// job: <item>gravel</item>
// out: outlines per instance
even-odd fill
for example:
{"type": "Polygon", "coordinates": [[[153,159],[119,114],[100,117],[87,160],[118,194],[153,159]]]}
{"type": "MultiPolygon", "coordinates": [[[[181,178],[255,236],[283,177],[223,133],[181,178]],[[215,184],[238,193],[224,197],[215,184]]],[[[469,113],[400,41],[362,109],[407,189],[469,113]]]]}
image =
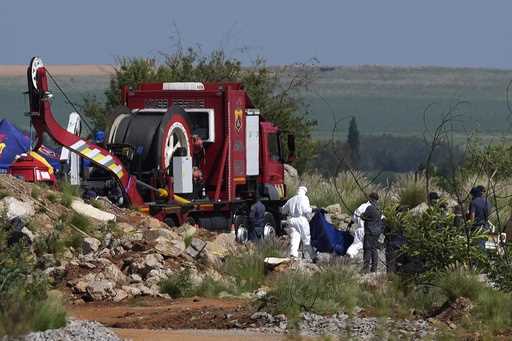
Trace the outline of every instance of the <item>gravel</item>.
{"type": "Polygon", "coordinates": [[[411,340],[418,340],[434,336],[435,330],[431,324],[424,320],[396,320],[389,318],[380,318],[350,316],[342,312],[327,316],[324,316],[308,312],[303,313],[297,330],[288,330],[288,321],[284,315],[280,315],[274,316],[266,312],[257,312],[251,316],[252,321],[257,321],[258,328],[247,328],[250,330],[267,334],[278,334],[297,333],[302,336],[337,336],[347,338],[353,338],[357,340],[384,339],[397,338],[411,340]]]}
{"type": "Polygon", "coordinates": [[[123,341],[110,330],[99,323],[91,321],[85,321],[71,320],[66,327],[58,329],[49,330],[42,332],[34,332],[20,338],[1,338],[2,341],[123,341]]]}

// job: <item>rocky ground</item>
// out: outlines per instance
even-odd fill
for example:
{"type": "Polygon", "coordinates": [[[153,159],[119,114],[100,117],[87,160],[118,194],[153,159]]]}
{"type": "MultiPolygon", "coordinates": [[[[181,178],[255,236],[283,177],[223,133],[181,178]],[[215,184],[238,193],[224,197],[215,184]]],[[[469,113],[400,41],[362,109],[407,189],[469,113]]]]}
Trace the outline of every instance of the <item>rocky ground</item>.
{"type": "MultiPolygon", "coordinates": [[[[49,188],[34,191],[34,186],[5,175],[0,175],[0,208],[5,210],[8,219],[21,218],[23,223],[17,230],[17,235],[30,241],[39,267],[47,273],[55,287],[64,293],[70,315],[78,320],[95,320],[108,327],[138,330],[190,329],[243,330],[261,335],[286,335],[292,333],[308,336],[330,335],[351,336],[361,340],[384,335],[390,330],[407,339],[419,339],[431,334],[434,329],[427,321],[379,320],[359,314],[349,316],[343,312],[330,316],[322,316],[309,313],[304,313],[296,328],[292,329],[286,316],[260,311],[252,303],[256,297],[265,296],[265,291],[260,290],[235,299],[213,299],[197,298],[173,300],[167,295],[160,293],[158,283],[171,274],[188,269],[194,282],[198,283],[206,278],[222,278],[217,265],[227,253],[242,251],[231,233],[214,234],[187,225],[171,230],[167,225],[151,217],[132,210],[121,209],[104,200],[95,201],[94,206],[75,198],[68,206],[61,198],[62,194],[49,188]],[[49,239],[57,228],[61,234],[80,235],[79,242],[67,245],[56,253],[38,251],[38,241],[49,239]],[[86,230],[72,219],[77,213],[87,218],[92,228],[86,230]]],[[[26,340],[117,340],[118,338],[98,323],[73,320],[63,329],[27,335],[26,340]]],[[[327,208],[334,223],[346,227],[351,217],[341,214],[340,208],[335,206],[327,208]]],[[[316,265],[305,262],[296,262],[290,268],[299,267],[308,271],[315,271],[316,265]]],[[[324,261],[329,261],[330,255],[324,255],[324,261]]],[[[359,263],[361,258],[351,261],[359,263]]]]}
{"type": "Polygon", "coordinates": [[[122,339],[116,335],[113,331],[105,327],[98,322],[71,320],[66,327],[57,329],[31,333],[23,337],[15,338],[3,338],[4,341],[122,341],[122,339]]]}

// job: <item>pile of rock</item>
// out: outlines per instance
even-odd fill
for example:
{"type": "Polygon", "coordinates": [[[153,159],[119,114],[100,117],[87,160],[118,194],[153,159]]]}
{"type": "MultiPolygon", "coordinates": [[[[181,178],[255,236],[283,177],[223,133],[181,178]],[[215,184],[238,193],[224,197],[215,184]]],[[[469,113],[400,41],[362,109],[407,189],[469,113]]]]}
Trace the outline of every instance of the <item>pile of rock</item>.
{"type": "Polygon", "coordinates": [[[422,339],[434,333],[435,329],[430,323],[425,320],[394,320],[390,318],[382,319],[368,317],[350,316],[344,312],[340,312],[332,315],[324,316],[309,312],[304,312],[301,317],[297,329],[288,330],[288,320],[285,315],[273,315],[267,312],[256,312],[250,318],[254,322],[247,327],[267,333],[297,333],[303,336],[337,336],[362,340],[366,340],[373,339],[379,336],[386,338],[391,335],[406,339],[422,339]]]}
{"type": "Polygon", "coordinates": [[[62,340],[71,341],[121,341],[121,339],[111,331],[111,330],[96,322],[71,320],[65,328],[48,330],[43,332],[34,332],[27,335],[20,339],[16,338],[17,341],[58,341],[62,340]]]}
{"type": "MultiPolygon", "coordinates": [[[[179,233],[170,230],[157,220],[147,216],[145,226],[151,226],[151,229],[140,226],[136,228],[125,223],[118,224],[122,231],[121,237],[117,238],[111,236],[102,241],[92,238],[85,238],[81,255],[67,264],[66,270],[77,269],[81,275],[67,281],[68,286],[76,297],[85,301],[111,300],[116,302],[121,301],[129,297],[144,295],[155,296],[166,296],[159,293],[159,282],[176,272],[187,268],[195,282],[201,282],[204,271],[199,270],[209,266],[209,261],[216,261],[214,256],[208,252],[208,246],[216,245],[215,240],[211,242],[193,238],[188,248],[179,233]],[[80,271],[85,268],[91,271],[80,271]]],[[[210,276],[213,270],[209,269],[210,276]]]]}
{"type": "Polygon", "coordinates": [[[58,198],[60,194],[50,190],[40,191],[37,195],[33,194],[34,185],[3,174],[0,178],[0,185],[7,195],[0,200],[0,209],[4,210],[11,223],[10,232],[16,240],[27,239],[33,245],[55,232],[55,227],[63,216],[70,217],[77,213],[88,218],[93,231],[87,232],[72,226],[82,237],[81,246],[69,247],[57,255],[47,253],[37,256],[37,264],[56,284],[65,283],[76,301],[121,301],[129,297],[142,295],[161,296],[159,292],[159,282],[174,273],[187,268],[196,282],[200,281],[203,273],[213,277],[215,271],[213,265],[219,262],[219,258],[237,246],[233,234],[210,235],[201,231],[201,235],[208,238],[198,238],[199,232],[191,226],[183,226],[172,230],[164,223],[154,218],[136,211],[118,208],[105,201],[100,204],[105,209],[99,209],[75,197],[69,208],[63,205],[58,198]],[[114,227],[103,230],[111,232],[98,232],[109,224],[114,227]],[[53,199],[47,198],[51,194],[53,199]]]}

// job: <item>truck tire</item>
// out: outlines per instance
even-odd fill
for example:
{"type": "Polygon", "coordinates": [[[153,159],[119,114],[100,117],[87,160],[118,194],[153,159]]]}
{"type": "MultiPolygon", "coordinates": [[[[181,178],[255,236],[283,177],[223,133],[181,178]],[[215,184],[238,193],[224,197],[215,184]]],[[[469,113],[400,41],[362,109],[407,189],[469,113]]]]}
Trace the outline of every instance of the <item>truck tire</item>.
{"type": "Polygon", "coordinates": [[[166,114],[161,118],[161,122],[158,130],[159,158],[159,167],[163,170],[168,168],[174,152],[179,148],[182,155],[179,156],[191,156],[191,145],[192,139],[189,116],[182,107],[176,106],[172,106],[166,114]]]}
{"type": "Polygon", "coordinates": [[[209,230],[211,230],[211,219],[208,217],[199,217],[197,221],[199,226],[204,229],[209,230]]]}
{"type": "Polygon", "coordinates": [[[274,239],[276,235],[277,231],[277,227],[273,214],[269,212],[266,212],[264,216],[264,223],[263,238],[266,240],[274,239]]]}
{"type": "Polygon", "coordinates": [[[171,228],[172,229],[177,227],[177,224],[174,218],[169,216],[164,219],[164,223],[168,225],[170,229],[171,228]]]}
{"type": "Polygon", "coordinates": [[[243,215],[237,215],[234,220],[235,234],[236,241],[243,244],[247,243],[249,240],[249,224],[248,217],[243,215]]]}

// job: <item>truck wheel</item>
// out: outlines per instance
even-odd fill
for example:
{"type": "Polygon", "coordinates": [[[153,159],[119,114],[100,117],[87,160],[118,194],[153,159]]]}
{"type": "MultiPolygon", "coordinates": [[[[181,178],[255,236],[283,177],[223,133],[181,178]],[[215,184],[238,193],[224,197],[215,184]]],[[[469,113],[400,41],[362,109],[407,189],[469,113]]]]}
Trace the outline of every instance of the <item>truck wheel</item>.
{"type": "Polygon", "coordinates": [[[266,212],[264,216],[264,221],[263,238],[266,240],[274,239],[276,235],[277,225],[276,225],[274,217],[272,213],[268,212],[266,212]]]}
{"type": "Polygon", "coordinates": [[[160,165],[161,169],[168,169],[172,162],[172,158],[178,149],[182,151],[186,155],[179,155],[182,156],[191,156],[191,131],[187,113],[181,108],[176,106],[172,106],[167,114],[162,119],[161,127],[159,133],[160,149],[161,147],[160,156],[160,165]]]}
{"type": "Polygon", "coordinates": [[[166,217],[163,222],[169,226],[169,228],[173,228],[177,227],[177,225],[174,219],[175,218],[170,217],[166,217]]]}
{"type": "Polygon", "coordinates": [[[234,220],[235,232],[235,237],[237,242],[244,244],[248,242],[249,238],[249,229],[248,218],[245,216],[241,215],[237,215],[234,220]]]}
{"type": "Polygon", "coordinates": [[[194,226],[198,224],[195,218],[190,216],[186,219],[186,223],[190,225],[196,227],[194,226]]]}
{"type": "Polygon", "coordinates": [[[207,230],[211,230],[212,228],[212,222],[210,218],[208,217],[199,217],[198,220],[198,225],[202,228],[207,230]]]}

